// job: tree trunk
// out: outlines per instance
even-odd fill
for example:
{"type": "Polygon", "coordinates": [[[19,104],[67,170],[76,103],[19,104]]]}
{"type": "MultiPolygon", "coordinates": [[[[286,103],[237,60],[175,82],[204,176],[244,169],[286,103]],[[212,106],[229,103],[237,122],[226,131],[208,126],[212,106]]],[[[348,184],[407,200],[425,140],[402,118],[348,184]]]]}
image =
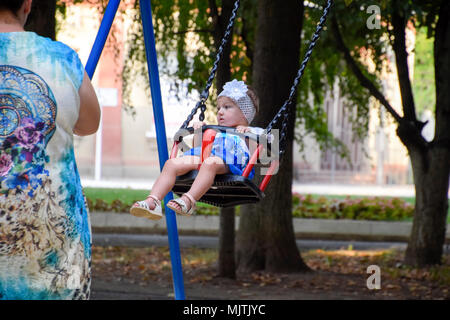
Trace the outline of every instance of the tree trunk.
{"type": "Polygon", "coordinates": [[[218,276],[223,277],[234,279],[236,278],[235,250],[235,210],[234,206],[229,208],[220,208],[220,218],[219,241],[218,269],[218,276]]]}
{"type": "Polygon", "coordinates": [[[56,0],[41,1],[35,0],[32,5],[32,9],[25,26],[25,30],[29,31],[33,31],[42,36],[50,38],[55,41],[55,29],[56,21],[55,17],[56,11],[56,0]]]}
{"type": "Polygon", "coordinates": [[[352,71],[364,87],[382,104],[398,123],[397,135],[408,150],[411,162],[416,194],[413,225],[404,260],[406,264],[420,266],[440,264],[445,240],[450,168],[450,79],[448,75],[450,71],[450,2],[442,1],[439,10],[439,17],[435,30],[434,54],[436,91],[435,136],[432,142],[427,142],[422,135],[422,130],[425,124],[416,119],[414,102],[408,70],[405,31],[407,13],[401,11],[404,7],[399,1],[391,1],[394,6],[391,21],[395,38],[393,48],[395,53],[398,79],[402,100],[403,118],[393,109],[387,100],[358,68],[344,44],[335,19],[332,19],[337,48],[343,52],[344,58],[352,71]]]}
{"type": "MultiPolygon", "coordinates": [[[[234,279],[236,277],[235,264],[235,210],[233,206],[232,208],[220,208],[219,240],[218,271],[218,276],[234,279]]],[[[216,17],[217,21],[214,34],[214,40],[216,51],[218,50],[230,18],[234,2],[233,0],[223,0],[221,14],[216,17]]],[[[224,84],[229,81],[231,77],[230,66],[230,56],[232,37],[231,33],[228,43],[223,49],[223,54],[217,69],[216,82],[218,93],[222,90],[224,84]]]]}
{"type": "Polygon", "coordinates": [[[427,265],[440,264],[445,240],[446,224],[448,209],[448,198],[450,167],[450,79],[448,75],[450,71],[450,3],[443,1],[439,13],[439,19],[436,26],[434,51],[435,59],[436,105],[436,118],[435,137],[426,150],[422,148],[416,149],[407,145],[411,160],[414,177],[416,196],[415,212],[412,231],[405,256],[405,263],[411,265],[422,267],[427,265]]]}
{"type": "MultiPolygon", "coordinates": [[[[262,270],[277,272],[292,272],[310,270],[303,261],[296,245],[292,221],[292,158],[293,134],[295,119],[295,110],[292,110],[288,130],[288,141],[286,151],[280,165],[278,173],[273,176],[265,192],[266,196],[260,203],[242,206],[241,211],[237,245],[237,259],[238,269],[245,272],[249,271],[262,270]]],[[[253,86],[260,97],[260,111],[253,124],[260,127],[266,127],[288,96],[299,65],[300,37],[303,15],[303,2],[294,0],[279,1],[271,0],[259,0],[258,5],[258,21],[254,55],[253,86]]],[[[256,170],[255,182],[259,183],[262,178],[256,170]]]]}
{"type": "Polygon", "coordinates": [[[450,153],[448,149],[436,147],[430,150],[427,155],[417,152],[410,153],[413,172],[416,196],[415,203],[415,210],[412,230],[405,256],[404,262],[409,265],[421,267],[428,265],[440,264],[445,240],[447,214],[448,210],[448,203],[449,173],[450,153]]]}

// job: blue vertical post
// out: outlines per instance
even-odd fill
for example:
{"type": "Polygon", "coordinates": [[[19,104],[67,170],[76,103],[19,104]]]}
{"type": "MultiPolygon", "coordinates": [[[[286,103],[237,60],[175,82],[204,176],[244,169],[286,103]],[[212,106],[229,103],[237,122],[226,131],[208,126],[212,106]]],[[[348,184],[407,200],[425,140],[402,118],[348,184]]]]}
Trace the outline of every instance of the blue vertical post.
{"type": "MultiPolygon", "coordinates": [[[[152,16],[150,0],[140,0],[140,7],[143,26],[145,46],[149,76],[152,101],[157,140],[159,160],[161,171],[168,158],[168,151],[162,102],[156,51],[155,46],[154,32],[152,20],[152,16]]],[[[166,221],[168,232],[169,245],[171,258],[172,272],[175,295],[176,300],[185,300],[183,277],[178,235],[175,213],[166,206],[165,211],[166,221]]],[[[166,204],[173,199],[173,194],[170,192],[164,199],[166,204]]]]}
{"type": "Polygon", "coordinates": [[[105,11],[101,24],[92,48],[87,62],[85,68],[86,72],[91,80],[95,70],[106,41],[119,5],[121,0],[110,0],[105,11]]]}

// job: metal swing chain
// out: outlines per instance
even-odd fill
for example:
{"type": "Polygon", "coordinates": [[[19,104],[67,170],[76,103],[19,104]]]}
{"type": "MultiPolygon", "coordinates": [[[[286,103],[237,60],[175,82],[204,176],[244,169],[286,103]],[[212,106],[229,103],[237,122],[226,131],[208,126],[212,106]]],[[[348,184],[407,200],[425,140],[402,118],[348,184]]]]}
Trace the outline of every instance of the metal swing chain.
{"type": "Polygon", "coordinates": [[[280,149],[279,153],[280,157],[284,154],[285,150],[285,144],[288,122],[287,122],[289,114],[289,108],[295,95],[298,84],[300,80],[303,75],[305,68],[308,62],[325,23],[330,8],[333,2],[332,0],[328,0],[322,16],[317,26],[313,36],[311,40],[306,53],[290,91],[290,95],[273,119],[269,124],[266,129],[268,134],[271,132],[272,128],[279,120],[283,115],[282,127],[280,135],[280,149]]]}
{"type": "Polygon", "coordinates": [[[193,118],[199,108],[201,109],[199,120],[202,121],[204,120],[204,114],[206,110],[206,106],[205,103],[209,95],[209,90],[213,82],[215,75],[223,50],[229,39],[234,23],[240,3],[240,0],[236,0],[231,14],[230,19],[218,50],[214,64],[209,77],[206,84],[205,88],[200,95],[200,100],[188,116],[186,121],[183,124],[180,129],[185,129],[193,118]]]}

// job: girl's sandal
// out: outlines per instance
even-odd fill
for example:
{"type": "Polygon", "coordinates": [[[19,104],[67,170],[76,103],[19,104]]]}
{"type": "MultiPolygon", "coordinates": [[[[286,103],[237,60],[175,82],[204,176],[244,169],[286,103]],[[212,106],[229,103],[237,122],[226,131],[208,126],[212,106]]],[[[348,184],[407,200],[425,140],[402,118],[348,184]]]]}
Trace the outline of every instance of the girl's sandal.
{"type": "Polygon", "coordinates": [[[171,209],[177,213],[178,214],[186,216],[190,216],[194,213],[196,201],[193,197],[193,196],[188,193],[184,193],[183,195],[184,195],[190,200],[191,206],[189,210],[187,209],[187,205],[185,201],[180,198],[176,199],[174,199],[168,202],[167,207],[171,209]],[[171,204],[173,202],[177,203],[180,207],[176,207],[171,204]]]}
{"type": "Polygon", "coordinates": [[[139,201],[133,204],[133,205],[130,209],[130,213],[135,216],[138,217],[145,217],[152,220],[158,220],[162,218],[162,211],[161,202],[156,196],[150,195],[146,198],[152,198],[154,201],[155,205],[154,209],[150,209],[146,201],[139,201]]]}

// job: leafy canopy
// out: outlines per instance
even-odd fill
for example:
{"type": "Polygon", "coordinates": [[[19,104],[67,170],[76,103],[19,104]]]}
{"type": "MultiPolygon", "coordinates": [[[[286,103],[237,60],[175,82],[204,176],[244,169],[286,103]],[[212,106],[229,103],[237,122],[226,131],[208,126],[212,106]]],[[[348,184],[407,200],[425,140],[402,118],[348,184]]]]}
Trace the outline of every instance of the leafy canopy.
{"type": "MultiPolygon", "coordinates": [[[[216,55],[213,33],[215,22],[210,3],[217,3],[219,15],[221,1],[197,1],[153,0],[152,6],[160,72],[170,78],[174,93],[181,97],[185,86],[189,92],[201,91],[204,87],[216,55]]],[[[368,126],[369,94],[362,89],[332,44],[332,36],[326,27],[314,51],[298,88],[297,124],[305,130],[297,130],[297,140],[302,148],[305,135],[313,135],[322,148],[334,148],[343,155],[346,151],[345,146],[328,131],[327,116],[323,108],[323,103],[326,91],[332,89],[335,82],[339,83],[341,93],[348,101],[348,115],[351,119],[356,138],[365,138],[368,126]]],[[[255,31],[257,18],[257,0],[242,1],[235,24],[231,52],[231,70],[232,78],[242,79],[251,84],[255,31]]],[[[136,9],[134,27],[130,29],[131,35],[124,74],[125,90],[137,73],[146,74],[144,46],[139,14],[136,9]]],[[[322,13],[322,6],[325,2],[310,3],[306,8],[302,36],[303,40],[302,53],[305,51],[322,13]]],[[[359,28],[350,28],[353,45],[362,45],[365,41],[357,38],[359,28]]],[[[359,14],[352,17],[352,23],[365,25],[365,14],[359,14]]],[[[374,41],[373,46],[376,50],[374,55],[382,50],[380,41],[374,41]]],[[[345,5],[336,5],[332,10],[346,11],[345,5]]],[[[212,87],[210,102],[214,96],[215,88],[212,87]]],[[[362,54],[357,52],[357,59],[362,54]]]]}

